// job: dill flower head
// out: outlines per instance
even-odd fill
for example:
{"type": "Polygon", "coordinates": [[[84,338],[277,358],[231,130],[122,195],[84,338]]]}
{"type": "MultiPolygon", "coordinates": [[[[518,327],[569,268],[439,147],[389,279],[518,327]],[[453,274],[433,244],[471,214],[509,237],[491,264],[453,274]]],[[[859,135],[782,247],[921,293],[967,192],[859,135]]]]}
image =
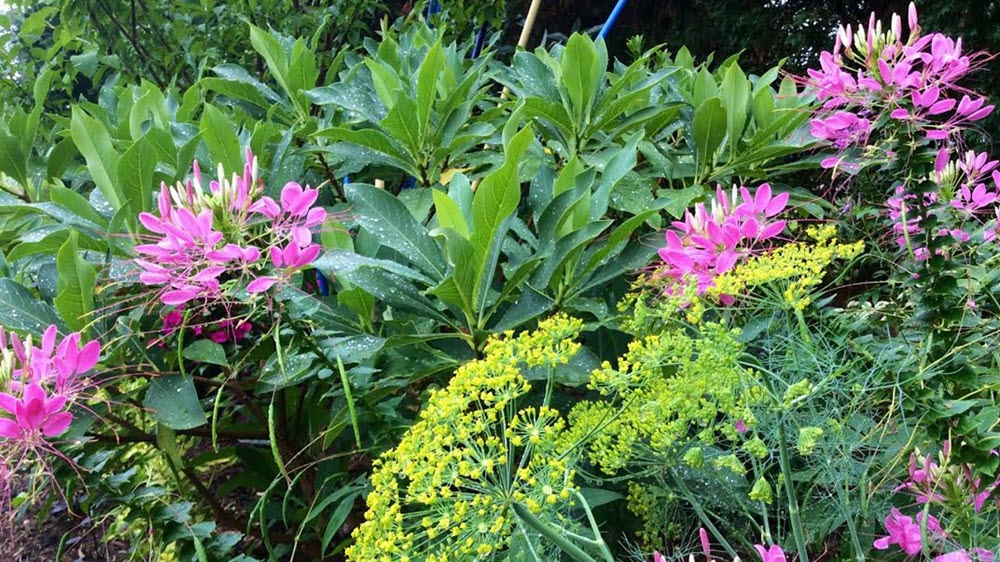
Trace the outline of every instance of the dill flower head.
{"type": "Polygon", "coordinates": [[[570,523],[564,514],[573,504],[575,458],[557,446],[566,424],[558,412],[546,405],[518,407],[532,386],[519,369],[521,362],[532,366],[565,364],[580,347],[573,340],[582,328],[582,322],[560,315],[540,323],[538,330],[517,335],[507,333],[489,340],[483,358],[461,366],[447,387],[432,393],[417,422],[405,433],[398,446],[377,460],[364,523],[354,532],[355,544],[346,550],[349,561],[407,561],[448,562],[485,559],[506,548],[518,522],[513,506],[520,503],[543,520],[562,527],[570,523]]]}
{"type": "Polygon", "coordinates": [[[836,259],[853,259],[863,251],[865,244],[861,241],[849,244],[841,244],[835,236],[835,226],[830,225],[819,228],[811,226],[807,233],[814,243],[795,242],[778,248],[768,253],[756,256],[716,279],[715,285],[708,290],[707,295],[718,299],[725,295],[748,295],[756,288],[776,287],[782,306],[795,310],[802,310],[812,302],[812,292],[822,281],[826,270],[836,259]]]}
{"type": "Polygon", "coordinates": [[[684,445],[696,440],[711,445],[720,435],[732,441],[737,437],[733,424],[720,421],[747,417],[747,386],[756,385],[756,375],[740,366],[738,360],[743,347],[737,340],[738,332],[713,323],[705,323],[697,336],[679,328],[645,336],[631,343],[628,350],[618,361],[617,369],[607,362],[592,373],[590,386],[605,396],[603,400],[579,403],[568,414],[569,428],[561,438],[567,443],[583,441],[589,460],[607,474],[612,475],[632,464],[676,462],[684,445]]]}

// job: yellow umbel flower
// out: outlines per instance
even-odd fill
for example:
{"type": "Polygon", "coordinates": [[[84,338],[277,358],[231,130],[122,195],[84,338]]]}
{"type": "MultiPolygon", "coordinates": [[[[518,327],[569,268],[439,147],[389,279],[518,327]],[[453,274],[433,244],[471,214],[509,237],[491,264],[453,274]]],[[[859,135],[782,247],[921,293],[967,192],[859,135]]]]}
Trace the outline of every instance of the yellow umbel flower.
{"type": "Polygon", "coordinates": [[[850,244],[840,244],[835,236],[835,226],[828,225],[823,227],[809,227],[807,234],[815,243],[796,242],[782,246],[766,254],[752,257],[716,279],[714,285],[707,290],[706,296],[718,298],[724,295],[745,296],[755,288],[768,285],[776,287],[783,300],[785,306],[793,310],[802,310],[812,302],[812,290],[821,283],[830,264],[836,259],[851,259],[859,255],[864,249],[864,243],[860,241],[850,244]]]}
{"type": "Polygon", "coordinates": [[[710,445],[720,436],[735,440],[736,432],[731,421],[745,417],[747,396],[754,396],[744,390],[758,384],[756,374],[742,367],[738,361],[743,346],[737,341],[738,332],[714,323],[704,323],[696,335],[680,329],[649,335],[633,341],[614,369],[608,362],[592,373],[590,386],[602,394],[606,399],[577,404],[568,415],[569,427],[562,437],[567,447],[572,443],[582,443],[592,463],[611,476],[632,463],[675,461],[679,450],[694,439],[710,445]]]}
{"type": "Polygon", "coordinates": [[[514,503],[521,503],[543,520],[566,526],[565,513],[572,505],[575,457],[557,448],[566,424],[558,412],[547,406],[518,408],[517,404],[532,388],[520,371],[520,365],[553,367],[567,363],[581,346],[575,342],[583,323],[562,314],[541,322],[537,330],[516,335],[509,332],[488,341],[483,358],[461,366],[446,388],[433,391],[417,422],[405,433],[398,446],[376,460],[364,523],[353,534],[356,543],[347,549],[348,560],[359,562],[408,559],[444,562],[486,560],[507,547],[515,522],[514,503]]]}

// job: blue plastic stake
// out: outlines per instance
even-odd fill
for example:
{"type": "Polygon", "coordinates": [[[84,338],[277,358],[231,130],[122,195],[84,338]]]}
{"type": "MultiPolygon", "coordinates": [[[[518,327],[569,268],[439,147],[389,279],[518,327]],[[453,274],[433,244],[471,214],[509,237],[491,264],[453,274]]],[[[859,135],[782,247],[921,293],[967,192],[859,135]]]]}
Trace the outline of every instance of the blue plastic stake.
{"type": "Polygon", "coordinates": [[[428,7],[427,12],[427,18],[429,19],[431,15],[438,13],[442,10],[440,4],[437,0],[431,0],[428,7]]]}
{"type": "Polygon", "coordinates": [[[610,31],[617,19],[627,3],[627,0],[618,0],[607,20],[601,29],[597,37],[601,39],[605,38],[610,31]]]}
{"type": "Polygon", "coordinates": [[[474,46],[473,50],[471,54],[471,58],[474,59],[478,58],[482,51],[484,47],[486,35],[488,28],[487,22],[484,22],[481,27],[476,37],[474,46]]]}

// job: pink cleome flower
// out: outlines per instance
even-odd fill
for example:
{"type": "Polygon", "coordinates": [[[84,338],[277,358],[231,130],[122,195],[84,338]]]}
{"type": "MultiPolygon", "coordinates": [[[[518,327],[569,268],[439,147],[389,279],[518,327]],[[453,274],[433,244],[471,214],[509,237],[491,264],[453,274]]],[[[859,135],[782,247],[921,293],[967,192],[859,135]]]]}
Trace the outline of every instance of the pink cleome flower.
{"type": "Polygon", "coordinates": [[[249,293],[262,292],[289,280],[296,271],[308,265],[319,253],[320,247],[312,242],[312,229],[326,220],[326,210],[314,206],[319,191],[291,182],[285,185],[280,196],[281,204],[262,194],[263,184],[257,178],[257,159],[248,149],[242,176],[235,174],[228,180],[220,164],[217,178],[209,183],[209,192],[204,191],[199,165],[194,162],[192,178],[172,188],[162,184],[158,200],[158,214],[141,213],[139,221],[158,238],[154,243],[137,245],[135,250],[141,255],[134,261],[141,268],[140,279],[144,285],[162,287],[158,300],[169,306],[181,306],[189,302],[222,300],[241,287],[251,289],[249,293]],[[263,252],[271,252],[273,269],[260,259],[263,252]],[[298,259],[274,261],[275,250],[281,255],[293,255],[298,259]]]}
{"type": "Polygon", "coordinates": [[[786,556],[781,546],[775,544],[767,548],[762,545],[754,545],[754,546],[761,558],[762,562],[786,562],[786,556]]]}
{"type": "MultiPolygon", "coordinates": [[[[913,518],[904,515],[896,508],[892,508],[885,520],[885,525],[888,536],[882,537],[873,542],[873,547],[879,550],[887,550],[893,545],[898,545],[908,556],[913,556],[921,552],[923,545],[921,526],[923,513],[918,514],[916,522],[913,518]]],[[[928,514],[926,526],[928,533],[940,536],[943,532],[937,518],[928,514]]]]}
{"type": "Polygon", "coordinates": [[[871,124],[885,114],[909,131],[918,131],[931,140],[942,140],[954,136],[963,125],[984,119],[995,107],[987,104],[985,99],[956,84],[975,69],[983,54],[963,54],[961,38],[956,40],[939,33],[921,36],[915,5],[909,5],[909,35],[904,43],[901,18],[894,14],[889,29],[883,32],[882,23],[875,21],[874,12],[866,27],[859,24],[855,34],[850,25],[838,29],[833,50],[821,53],[819,69],[808,69],[804,82],[824,105],[813,120],[811,131],[814,137],[829,142],[839,150],[867,144],[871,124]]]}
{"type": "Polygon", "coordinates": [[[786,208],[789,196],[786,192],[773,197],[769,183],[760,185],[753,196],[746,187],[739,187],[739,197],[735,188],[731,198],[719,187],[710,211],[701,203],[695,206],[694,212],[687,211],[683,221],[672,222],[673,228],[665,233],[666,246],[658,251],[666,266],[664,273],[679,284],[692,280],[696,283],[698,293],[703,294],[713,284],[716,277],[732,269],[738,261],[750,255],[754,245],[778,236],[785,228],[785,221],[771,219],[786,208]]]}
{"type": "Polygon", "coordinates": [[[43,334],[40,346],[36,347],[30,337],[23,340],[15,334],[8,334],[0,327],[0,438],[16,448],[27,449],[44,447],[48,439],[57,437],[66,431],[73,419],[70,409],[80,397],[86,385],[82,377],[96,365],[100,355],[100,343],[94,340],[81,346],[81,336],[78,332],[68,335],[56,346],[58,336],[56,326],[49,326],[43,334]]]}

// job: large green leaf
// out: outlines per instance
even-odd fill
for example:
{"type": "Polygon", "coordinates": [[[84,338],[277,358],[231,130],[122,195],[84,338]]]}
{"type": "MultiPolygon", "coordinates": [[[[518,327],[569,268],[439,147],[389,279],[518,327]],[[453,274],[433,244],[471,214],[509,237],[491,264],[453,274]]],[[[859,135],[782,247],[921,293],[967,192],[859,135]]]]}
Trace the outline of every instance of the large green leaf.
{"type": "Polygon", "coordinates": [[[716,152],[726,135],[727,123],[727,113],[718,96],[703,101],[695,110],[692,125],[692,132],[696,150],[696,159],[700,170],[709,169],[714,162],[716,152]]]}
{"type": "Polygon", "coordinates": [[[225,349],[219,344],[210,340],[202,339],[185,346],[183,350],[183,357],[192,361],[204,363],[208,363],[223,366],[228,366],[225,349]]]}
{"type": "Polygon", "coordinates": [[[737,146],[742,137],[743,128],[746,122],[748,106],[750,95],[750,83],[737,63],[733,63],[727,69],[722,82],[721,94],[723,105],[726,111],[727,127],[729,139],[730,159],[736,154],[737,146]]]}
{"type": "Polygon", "coordinates": [[[417,78],[417,90],[416,111],[421,130],[427,130],[430,120],[430,116],[432,112],[439,80],[438,78],[445,63],[445,56],[439,39],[427,53],[419,68],[417,78]]]}
{"type": "Polygon", "coordinates": [[[403,143],[414,160],[420,157],[424,133],[424,129],[420,119],[417,103],[413,99],[404,96],[399,98],[398,102],[392,108],[381,124],[382,128],[389,133],[398,141],[403,143]]]}
{"type": "Polygon", "coordinates": [[[32,186],[29,183],[27,172],[27,158],[18,139],[4,130],[0,130],[0,171],[14,179],[21,187],[24,191],[30,193],[34,191],[32,186]]]}
{"type": "Polygon", "coordinates": [[[598,88],[603,81],[607,63],[606,55],[602,57],[603,49],[599,49],[588,36],[577,33],[570,37],[562,54],[561,63],[562,79],[569,97],[578,129],[582,129],[582,125],[589,119],[591,106],[597,94],[598,88]]]}
{"type": "Polygon", "coordinates": [[[420,290],[409,280],[393,272],[379,268],[367,266],[360,266],[350,270],[338,273],[355,285],[361,288],[386,304],[399,309],[415,313],[427,318],[432,318],[444,324],[452,324],[451,320],[445,316],[437,309],[432,301],[422,294],[420,290]]]}
{"type": "Polygon", "coordinates": [[[349,184],[346,189],[347,198],[354,206],[355,220],[381,244],[398,251],[410,259],[417,267],[437,280],[443,279],[445,275],[445,267],[442,254],[438,246],[401,202],[386,191],[363,184],[349,184]]]}
{"type": "Polygon", "coordinates": [[[449,228],[453,229],[464,238],[468,239],[470,234],[467,222],[459,206],[459,204],[443,191],[433,188],[432,193],[436,215],[439,223],[442,228],[449,228]]]}
{"type": "Polygon", "coordinates": [[[85,158],[91,177],[100,191],[115,210],[120,208],[123,201],[118,189],[118,174],[119,155],[114,147],[109,133],[104,124],[89,115],[78,107],[74,106],[71,111],[71,136],[79,151],[85,158]]]}
{"type": "Polygon", "coordinates": [[[74,331],[83,331],[89,322],[94,310],[94,296],[96,272],[95,268],[79,255],[79,247],[77,239],[77,235],[74,231],[58,252],[56,261],[58,273],[57,288],[58,293],[53,302],[55,307],[66,323],[68,327],[74,331]]]}
{"type": "Polygon", "coordinates": [[[40,300],[27,289],[11,279],[3,278],[0,282],[0,325],[6,328],[39,336],[51,325],[56,325],[65,333],[64,324],[52,306],[40,300]]]}
{"type": "Polygon", "coordinates": [[[158,161],[157,152],[145,137],[140,138],[122,155],[118,167],[118,176],[121,183],[124,202],[128,204],[134,214],[149,210],[152,204],[153,182],[153,175],[158,161]]]}
{"type": "Polygon", "coordinates": [[[185,430],[200,426],[207,422],[207,417],[200,403],[196,389],[191,378],[178,375],[169,375],[155,378],[149,384],[143,404],[154,420],[169,428],[176,430],[185,430]]]}
{"type": "Polygon", "coordinates": [[[412,165],[411,160],[397,141],[380,131],[372,129],[354,130],[343,128],[330,128],[316,132],[317,136],[325,137],[344,142],[360,147],[369,153],[361,155],[369,162],[373,159],[370,151],[376,152],[384,156],[386,163],[412,175],[416,175],[420,172],[412,165]]]}
{"type": "Polygon", "coordinates": [[[288,65],[287,56],[278,39],[268,32],[251,24],[250,29],[250,40],[253,47],[264,59],[275,80],[288,92],[289,88],[288,65]]]}
{"type": "MultiPolygon", "coordinates": [[[[475,280],[476,310],[482,315],[496,266],[502,241],[509,227],[510,221],[520,202],[521,189],[518,171],[521,159],[535,138],[530,125],[514,135],[506,146],[504,164],[484,179],[473,197],[472,206],[473,227],[470,241],[475,259],[465,260],[455,266],[472,269],[461,274],[463,278],[475,280]]],[[[480,323],[485,319],[480,316],[480,323]]]]}
{"type": "Polygon", "coordinates": [[[601,182],[593,197],[593,201],[590,210],[590,220],[597,220],[604,216],[609,206],[611,194],[615,186],[624,178],[627,173],[635,168],[637,160],[636,152],[638,143],[643,138],[644,132],[640,131],[632,135],[627,142],[608,162],[603,171],[601,182]]]}
{"type": "Polygon", "coordinates": [[[234,124],[217,108],[210,104],[205,104],[200,124],[201,135],[213,159],[217,162],[221,162],[227,171],[238,171],[243,169],[243,156],[238,135],[234,124]]]}

